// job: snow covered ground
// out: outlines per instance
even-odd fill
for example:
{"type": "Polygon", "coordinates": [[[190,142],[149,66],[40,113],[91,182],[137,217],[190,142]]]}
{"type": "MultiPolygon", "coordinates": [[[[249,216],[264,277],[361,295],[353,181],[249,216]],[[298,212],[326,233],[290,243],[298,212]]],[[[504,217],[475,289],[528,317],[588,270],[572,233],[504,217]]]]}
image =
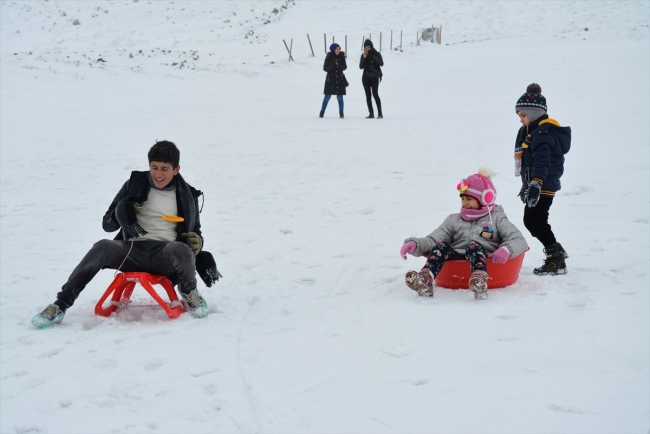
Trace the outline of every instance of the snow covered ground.
{"type": "Polygon", "coordinates": [[[650,429],[649,170],[650,158],[649,1],[501,2],[137,1],[1,1],[0,12],[0,250],[0,433],[357,432],[648,433],[650,429]],[[114,275],[103,270],[81,295],[60,326],[35,331],[28,321],[49,303],[83,255],[98,239],[114,237],[101,231],[100,219],[131,170],[147,170],[146,152],[156,139],[174,141],[181,150],[181,171],[188,182],[206,192],[202,220],[206,249],[214,254],[224,277],[214,288],[201,288],[212,313],[205,319],[167,319],[160,307],[137,306],[107,318],[94,316],[94,306],[114,275]],[[531,244],[517,284],[490,292],[489,300],[477,303],[469,292],[439,289],[433,299],[421,299],[404,285],[404,272],[422,267],[423,259],[402,260],[397,253],[405,237],[426,235],[459,207],[455,183],[486,164],[496,172],[497,199],[531,244]],[[519,124],[513,106],[530,82],[540,82],[552,117],[573,128],[573,145],[550,219],[557,236],[570,255],[568,276],[536,278],[531,271],[543,261],[542,246],[523,229],[518,177],[513,176],[512,148],[519,124]],[[318,118],[325,75],[323,33],[349,48],[345,120],[339,120],[333,99],[324,119],[318,118]],[[358,62],[363,36],[371,35],[377,47],[381,31],[385,66],[380,90],[386,119],[368,121],[358,62]],[[417,29],[442,24],[442,45],[415,43],[417,29]],[[282,40],[292,40],[294,62],[290,62],[282,40]],[[306,34],[310,34],[317,57],[312,57],[306,34]],[[400,30],[404,32],[401,50],[395,50],[400,30]]]}

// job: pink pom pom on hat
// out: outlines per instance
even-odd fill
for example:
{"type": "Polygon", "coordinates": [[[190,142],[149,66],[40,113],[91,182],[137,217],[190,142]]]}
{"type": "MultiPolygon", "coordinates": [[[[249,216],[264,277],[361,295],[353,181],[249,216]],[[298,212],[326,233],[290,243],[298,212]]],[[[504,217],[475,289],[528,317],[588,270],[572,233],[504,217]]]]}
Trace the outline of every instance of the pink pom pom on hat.
{"type": "Polygon", "coordinates": [[[491,180],[492,172],[486,168],[480,168],[478,172],[463,179],[458,183],[457,188],[461,196],[466,195],[474,198],[483,206],[493,205],[496,200],[496,190],[491,180]]]}

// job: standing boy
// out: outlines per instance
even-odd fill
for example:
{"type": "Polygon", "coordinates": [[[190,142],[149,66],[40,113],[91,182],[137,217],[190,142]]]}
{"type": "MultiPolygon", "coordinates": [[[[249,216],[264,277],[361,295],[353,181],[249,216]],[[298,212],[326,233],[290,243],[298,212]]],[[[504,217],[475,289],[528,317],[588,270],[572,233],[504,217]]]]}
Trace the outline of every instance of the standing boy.
{"type": "Polygon", "coordinates": [[[523,185],[519,195],[526,206],[524,210],[524,224],[531,234],[543,244],[546,258],[542,266],[533,270],[536,275],[555,275],[567,273],[566,264],[567,253],[556,239],[548,221],[550,208],[556,193],[561,188],[560,179],[564,171],[564,155],[569,152],[571,140],[571,127],[561,127],[559,123],[548,116],[546,99],[541,93],[541,87],[534,82],[528,86],[526,92],[516,102],[516,112],[523,126],[519,130],[515,145],[515,160],[521,160],[520,174],[523,185]]]}

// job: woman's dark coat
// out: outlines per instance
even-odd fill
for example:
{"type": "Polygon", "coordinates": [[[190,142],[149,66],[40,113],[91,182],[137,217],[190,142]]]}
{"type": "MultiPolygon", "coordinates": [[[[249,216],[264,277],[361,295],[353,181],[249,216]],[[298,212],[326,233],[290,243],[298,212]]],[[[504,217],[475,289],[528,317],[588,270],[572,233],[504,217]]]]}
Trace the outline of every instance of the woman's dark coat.
{"type": "Polygon", "coordinates": [[[383,74],[380,67],[384,65],[383,59],[380,53],[373,49],[368,53],[367,57],[363,57],[362,53],[360,60],[359,68],[364,70],[362,78],[377,79],[382,79],[383,74]]]}
{"type": "Polygon", "coordinates": [[[346,95],[346,89],[343,71],[347,68],[344,52],[341,51],[338,56],[330,52],[327,55],[324,63],[323,70],[327,72],[324,89],[324,94],[335,95],[346,95]]]}

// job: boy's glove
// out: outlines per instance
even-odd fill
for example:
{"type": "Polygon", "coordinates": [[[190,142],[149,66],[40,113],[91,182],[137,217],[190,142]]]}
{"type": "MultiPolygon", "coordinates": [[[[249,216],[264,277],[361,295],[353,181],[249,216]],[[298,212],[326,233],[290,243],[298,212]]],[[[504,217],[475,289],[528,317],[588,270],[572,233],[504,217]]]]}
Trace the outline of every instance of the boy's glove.
{"type": "Polygon", "coordinates": [[[416,243],[412,241],[409,241],[402,246],[400,250],[400,254],[405,261],[407,258],[406,254],[409,253],[413,253],[416,249],[416,243]]]}
{"type": "Polygon", "coordinates": [[[520,190],[520,191],[517,196],[519,197],[522,202],[522,203],[526,204],[525,193],[526,195],[526,186],[522,186],[522,187],[520,190]]]}
{"type": "Polygon", "coordinates": [[[536,181],[532,181],[528,187],[528,192],[525,196],[526,203],[529,208],[535,207],[538,203],[541,190],[541,185],[536,181]]]}
{"type": "Polygon", "coordinates": [[[181,236],[185,239],[187,239],[187,243],[192,250],[195,256],[201,251],[202,245],[202,241],[199,235],[194,232],[190,232],[188,233],[182,233],[181,236]]]}
{"type": "Polygon", "coordinates": [[[491,259],[493,263],[501,264],[506,263],[510,255],[510,250],[506,247],[501,247],[489,256],[491,259]]]}

